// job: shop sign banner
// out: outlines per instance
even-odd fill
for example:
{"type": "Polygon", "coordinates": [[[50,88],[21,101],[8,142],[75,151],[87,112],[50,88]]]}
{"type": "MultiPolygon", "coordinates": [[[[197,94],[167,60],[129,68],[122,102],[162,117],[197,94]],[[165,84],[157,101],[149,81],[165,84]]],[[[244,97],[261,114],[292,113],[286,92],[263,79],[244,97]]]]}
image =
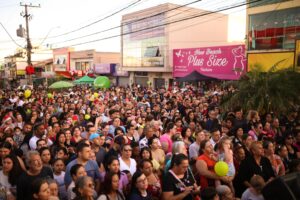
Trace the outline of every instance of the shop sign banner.
{"type": "Polygon", "coordinates": [[[264,52],[262,53],[249,53],[248,56],[248,71],[250,71],[254,69],[258,69],[263,72],[268,72],[272,67],[276,65],[276,71],[292,67],[294,66],[294,52],[264,52]]]}
{"type": "Polygon", "coordinates": [[[173,50],[173,77],[184,77],[195,71],[203,75],[214,78],[225,80],[236,80],[240,78],[240,76],[246,72],[246,66],[245,45],[233,45],[229,46],[220,46],[200,48],[177,49],[173,50]]]}
{"type": "Polygon", "coordinates": [[[97,74],[110,74],[111,72],[111,64],[109,63],[98,63],[100,64],[95,64],[94,67],[94,72],[97,74]]]}

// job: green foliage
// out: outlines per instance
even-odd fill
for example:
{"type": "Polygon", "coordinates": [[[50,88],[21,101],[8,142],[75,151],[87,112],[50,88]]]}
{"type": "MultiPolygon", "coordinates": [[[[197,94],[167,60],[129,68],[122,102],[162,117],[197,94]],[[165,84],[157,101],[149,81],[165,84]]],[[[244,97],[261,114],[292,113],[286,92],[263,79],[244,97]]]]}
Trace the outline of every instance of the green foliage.
{"type": "Polygon", "coordinates": [[[295,107],[300,105],[300,74],[293,71],[293,68],[289,68],[284,70],[277,71],[276,67],[285,60],[281,60],[271,67],[268,72],[261,72],[261,66],[257,65],[253,67],[255,69],[245,75],[238,81],[234,82],[233,85],[236,89],[236,91],[232,93],[225,95],[222,100],[222,107],[225,109],[231,109],[237,106],[241,106],[245,111],[252,109],[259,111],[261,114],[265,114],[266,112],[283,113],[295,107]]]}

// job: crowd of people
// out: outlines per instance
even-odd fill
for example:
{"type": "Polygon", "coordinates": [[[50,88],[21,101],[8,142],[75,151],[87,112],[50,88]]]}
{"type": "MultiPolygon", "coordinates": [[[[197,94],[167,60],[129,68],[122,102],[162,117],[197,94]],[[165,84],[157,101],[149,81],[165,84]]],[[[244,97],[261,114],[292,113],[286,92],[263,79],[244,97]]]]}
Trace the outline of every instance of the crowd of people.
{"type": "Polygon", "coordinates": [[[222,88],[215,82],[202,87],[186,86],[182,89],[153,89],[134,85],[130,87],[112,87],[106,90],[95,89],[87,86],[75,87],[71,89],[50,92],[43,88],[32,89],[30,97],[24,98],[24,90],[16,89],[0,91],[0,123],[0,199],[19,200],[37,199],[42,200],[56,199],[67,200],[93,199],[104,200],[189,200],[197,199],[208,200],[229,200],[239,198],[243,200],[263,200],[262,190],[266,184],[278,176],[300,171],[300,117],[298,107],[286,113],[260,113],[254,110],[245,111],[238,107],[223,111],[220,105],[224,94],[232,92],[231,88],[222,88]],[[226,162],[229,170],[225,176],[218,176],[213,168],[219,160],[226,162]]]}

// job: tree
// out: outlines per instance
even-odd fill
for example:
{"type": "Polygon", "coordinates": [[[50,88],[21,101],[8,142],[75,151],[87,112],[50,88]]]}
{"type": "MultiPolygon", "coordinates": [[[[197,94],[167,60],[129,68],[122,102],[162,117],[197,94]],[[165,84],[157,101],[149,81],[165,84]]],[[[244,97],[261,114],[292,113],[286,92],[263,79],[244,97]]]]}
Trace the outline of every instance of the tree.
{"type": "Polygon", "coordinates": [[[273,112],[279,114],[284,113],[290,110],[300,106],[300,74],[293,71],[293,68],[286,69],[277,71],[276,69],[277,65],[285,60],[283,60],[278,62],[273,66],[266,72],[262,72],[261,67],[262,66],[256,65],[254,69],[246,74],[238,81],[229,83],[234,86],[235,90],[234,92],[231,92],[224,95],[222,101],[222,107],[227,110],[239,106],[243,108],[243,110],[247,111],[251,109],[257,110],[259,113],[264,114],[268,112],[273,112]]]}

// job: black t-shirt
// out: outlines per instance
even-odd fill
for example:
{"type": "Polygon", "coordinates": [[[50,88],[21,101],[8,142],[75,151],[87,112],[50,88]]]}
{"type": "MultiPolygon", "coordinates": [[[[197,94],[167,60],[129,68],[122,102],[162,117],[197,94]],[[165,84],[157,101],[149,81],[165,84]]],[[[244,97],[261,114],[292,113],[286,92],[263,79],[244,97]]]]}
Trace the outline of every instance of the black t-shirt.
{"type": "Polygon", "coordinates": [[[244,159],[241,163],[239,170],[239,172],[236,177],[236,186],[237,184],[238,188],[236,188],[238,194],[241,194],[247,189],[245,185],[244,186],[244,181],[248,181],[248,183],[253,176],[254,174],[259,175],[263,177],[266,182],[272,177],[275,177],[275,175],[271,164],[268,158],[264,157],[262,157],[260,161],[260,165],[257,164],[252,155],[244,159]]]}
{"type": "MultiPolygon", "coordinates": [[[[182,183],[180,183],[178,179],[177,179],[168,171],[164,178],[162,187],[162,191],[165,192],[173,192],[173,195],[176,195],[180,194],[184,191],[184,187],[182,184],[183,182],[186,187],[193,186],[195,182],[192,176],[189,172],[189,171],[185,173],[185,176],[181,179],[180,179],[182,183]]],[[[193,200],[193,196],[190,194],[183,199],[184,200],[193,200]]]]}
{"type": "Polygon", "coordinates": [[[36,180],[38,178],[52,178],[53,180],[53,174],[52,170],[48,167],[43,167],[40,174],[35,176],[28,175],[26,172],[22,173],[17,182],[17,200],[31,199],[32,197],[31,185],[35,179],[36,180]]]}

